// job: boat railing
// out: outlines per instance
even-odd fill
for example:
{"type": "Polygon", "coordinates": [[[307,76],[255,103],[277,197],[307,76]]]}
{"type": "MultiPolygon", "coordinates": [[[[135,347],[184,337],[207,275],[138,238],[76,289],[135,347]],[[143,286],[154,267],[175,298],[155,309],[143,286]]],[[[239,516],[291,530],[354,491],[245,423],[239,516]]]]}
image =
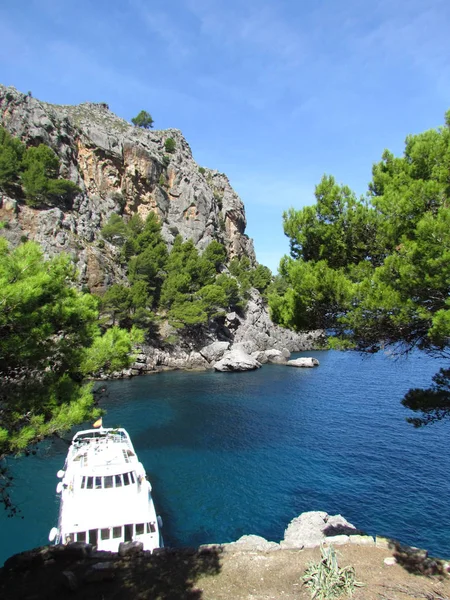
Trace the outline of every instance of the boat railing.
{"type": "Polygon", "coordinates": [[[125,443],[131,447],[132,447],[131,441],[126,431],[122,429],[109,430],[101,429],[97,429],[93,430],[87,430],[77,433],[74,437],[72,443],[77,446],[87,443],[98,443],[104,441],[116,443],[125,443]]]}

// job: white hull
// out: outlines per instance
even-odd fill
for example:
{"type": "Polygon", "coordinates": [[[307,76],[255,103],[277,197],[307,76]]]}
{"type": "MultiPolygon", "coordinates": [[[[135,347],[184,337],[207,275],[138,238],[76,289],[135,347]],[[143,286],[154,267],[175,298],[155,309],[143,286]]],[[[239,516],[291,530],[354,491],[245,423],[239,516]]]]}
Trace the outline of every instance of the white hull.
{"type": "Polygon", "coordinates": [[[61,480],[58,484],[57,491],[60,495],[60,509],[58,527],[50,531],[50,540],[64,545],[75,540],[94,544],[99,550],[118,551],[119,543],[129,541],[138,541],[143,543],[144,549],[152,551],[162,545],[158,521],[151,493],[151,485],[147,479],[143,465],[139,462],[128,434],[124,429],[113,429],[102,428],[82,431],[76,434],[69,449],[64,470],[57,473],[61,480]]]}

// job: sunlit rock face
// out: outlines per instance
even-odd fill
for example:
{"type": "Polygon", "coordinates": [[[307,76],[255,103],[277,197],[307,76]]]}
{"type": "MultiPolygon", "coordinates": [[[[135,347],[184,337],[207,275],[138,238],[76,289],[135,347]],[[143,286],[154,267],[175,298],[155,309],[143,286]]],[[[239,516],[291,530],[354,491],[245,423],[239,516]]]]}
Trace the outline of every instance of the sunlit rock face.
{"type": "Polygon", "coordinates": [[[152,211],[159,216],[164,237],[170,246],[178,233],[185,239],[192,239],[200,252],[214,239],[224,243],[229,257],[248,256],[252,265],[256,263],[252,240],[245,234],[246,220],[243,203],[234,191],[225,175],[199,166],[194,160],[189,145],[179,130],[150,131],[137,128],[110,112],[106,104],[83,103],[77,106],[59,106],[46,103],[0,85],[0,124],[28,145],[48,144],[60,158],[60,175],[75,182],[82,190],[71,206],[31,208],[0,193],[0,220],[7,221],[7,229],[1,232],[15,245],[25,238],[37,240],[49,256],[61,251],[72,254],[77,263],[81,282],[95,292],[101,292],[114,282],[125,278],[125,273],[116,263],[117,248],[101,239],[100,231],[114,211],[127,217],[137,213],[144,218],[152,211]],[[164,143],[169,137],[175,141],[175,151],[168,153],[164,143]]]}

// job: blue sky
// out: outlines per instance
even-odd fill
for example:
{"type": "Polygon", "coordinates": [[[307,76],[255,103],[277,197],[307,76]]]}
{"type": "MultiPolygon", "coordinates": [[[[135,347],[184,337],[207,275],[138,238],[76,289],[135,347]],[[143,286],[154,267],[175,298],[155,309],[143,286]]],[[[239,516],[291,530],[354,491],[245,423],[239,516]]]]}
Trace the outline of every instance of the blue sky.
{"type": "Polygon", "coordinates": [[[199,164],[225,172],[245,204],[248,222],[247,233],[254,238],[258,260],[276,270],[280,257],[288,251],[288,241],[282,230],[282,212],[292,206],[297,208],[314,202],[313,192],[323,173],[333,174],[339,182],[348,184],[359,194],[366,192],[373,162],[379,160],[384,147],[401,154],[405,135],[440,125],[450,104],[450,1],[444,0],[79,0],[2,0],[0,7],[0,82],[49,102],[71,104],[87,101],[104,101],[120,116],[129,120],[144,108],[152,114],[156,128],[179,127],[186,137],[199,164]]]}

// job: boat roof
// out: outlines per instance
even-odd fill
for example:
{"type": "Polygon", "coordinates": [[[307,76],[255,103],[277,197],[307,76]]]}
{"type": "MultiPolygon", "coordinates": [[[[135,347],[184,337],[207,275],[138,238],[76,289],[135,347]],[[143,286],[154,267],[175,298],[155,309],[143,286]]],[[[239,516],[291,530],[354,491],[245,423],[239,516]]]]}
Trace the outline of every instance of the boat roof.
{"type": "Polygon", "coordinates": [[[125,430],[102,429],[98,430],[87,430],[78,432],[74,437],[67,456],[65,468],[67,473],[89,476],[102,475],[112,475],[138,469],[143,470],[142,466],[139,462],[129,437],[125,430]]]}
{"type": "Polygon", "coordinates": [[[67,456],[64,474],[61,483],[61,501],[60,528],[67,533],[121,525],[129,523],[144,523],[156,520],[156,513],[150,493],[151,487],[146,479],[143,465],[139,462],[127,432],[123,429],[113,429],[102,428],[80,431],[74,437],[67,456]],[[105,477],[130,473],[135,474],[128,485],[108,487],[102,485],[105,477]],[[95,481],[100,478],[100,487],[96,489],[95,481]],[[88,478],[93,478],[89,490],[87,484],[88,478]]]}
{"type": "Polygon", "coordinates": [[[76,489],[72,492],[68,490],[62,491],[61,529],[66,532],[86,531],[92,528],[96,529],[127,524],[155,521],[156,515],[153,503],[149,497],[148,490],[146,486],[139,492],[136,485],[118,488],[96,490],[76,489]]]}

